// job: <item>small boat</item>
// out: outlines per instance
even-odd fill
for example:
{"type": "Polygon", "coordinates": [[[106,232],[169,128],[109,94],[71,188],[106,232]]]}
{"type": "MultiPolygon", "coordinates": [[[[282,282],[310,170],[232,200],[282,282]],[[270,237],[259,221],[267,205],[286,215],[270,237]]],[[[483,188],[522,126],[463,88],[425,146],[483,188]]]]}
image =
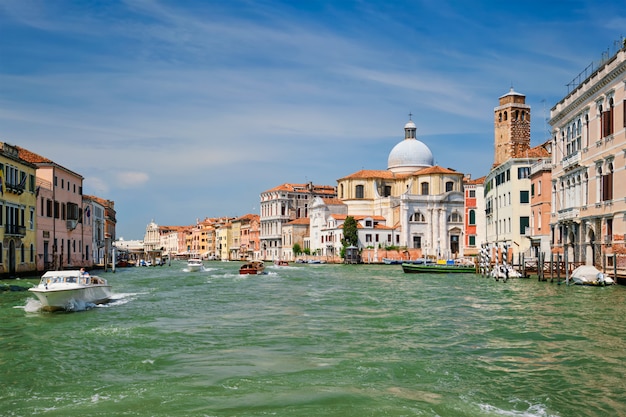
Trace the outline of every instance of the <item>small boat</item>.
{"type": "Polygon", "coordinates": [[[201,259],[196,258],[192,258],[187,260],[187,270],[191,272],[195,272],[199,271],[203,269],[203,263],[201,259]]]}
{"type": "Polygon", "coordinates": [[[383,258],[383,263],[387,265],[389,265],[402,264],[403,262],[402,260],[398,259],[387,258],[383,258]]]}
{"type": "Polygon", "coordinates": [[[289,265],[288,261],[284,260],[275,260],[274,263],[274,265],[279,266],[289,266],[289,265]]]}
{"type": "Polygon", "coordinates": [[[604,286],[616,284],[612,278],[605,274],[600,271],[592,265],[582,265],[577,268],[572,272],[571,277],[572,282],[576,285],[599,286],[604,286]]]}
{"type": "Polygon", "coordinates": [[[492,269],[490,273],[491,277],[495,278],[497,281],[501,279],[505,281],[510,278],[518,278],[522,277],[521,273],[514,268],[514,267],[510,265],[506,265],[502,264],[503,265],[498,265],[492,269]]]}
{"type": "Polygon", "coordinates": [[[254,275],[263,274],[264,272],[264,265],[263,261],[249,261],[251,262],[247,262],[240,267],[239,274],[250,274],[254,275]]]}
{"type": "Polygon", "coordinates": [[[84,271],[74,270],[68,270],[66,271],[49,271],[43,274],[42,278],[37,286],[29,289],[38,298],[42,305],[42,309],[46,311],[66,310],[69,311],[74,310],[80,303],[87,304],[100,304],[108,302],[111,296],[111,287],[104,278],[90,275],[84,271]]]}
{"type": "Polygon", "coordinates": [[[466,264],[456,263],[452,260],[448,261],[439,261],[436,263],[425,263],[419,264],[406,262],[402,264],[403,271],[406,273],[429,273],[433,274],[464,273],[476,273],[476,269],[474,265],[470,264],[466,264]]]}

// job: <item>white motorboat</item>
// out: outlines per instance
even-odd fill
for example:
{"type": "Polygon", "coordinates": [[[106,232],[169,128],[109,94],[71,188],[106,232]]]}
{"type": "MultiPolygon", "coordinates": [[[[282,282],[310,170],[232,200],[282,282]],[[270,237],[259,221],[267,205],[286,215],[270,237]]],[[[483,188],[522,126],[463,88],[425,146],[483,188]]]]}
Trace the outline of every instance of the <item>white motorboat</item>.
{"type": "Polygon", "coordinates": [[[93,276],[83,271],[75,270],[68,270],[66,271],[49,271],[43,274],[42,278],[37,286],[29,289],[38,298],[42,305],[42,309],[46,311],[65,310],[70,311],[87,304],[101,304],[109,301],[111,294],[111,287],[104,278],[93,276]]]}
{"type": "Polygon", "coordinates": [[[605,274],[600,271],[592,265],[582,265],[575,269],[572,273],[570,278],[574,284],[578,285],[601,286],[612,285],[616,283],[612,278],[605,274]]]}
{"type": "Polygon", "coordinates": [[[192,258],[187,261],[187,270],[191,272],[195,272],[199,271],[203,269],[203,263],[201,259],[196,258],[192,258]]]}

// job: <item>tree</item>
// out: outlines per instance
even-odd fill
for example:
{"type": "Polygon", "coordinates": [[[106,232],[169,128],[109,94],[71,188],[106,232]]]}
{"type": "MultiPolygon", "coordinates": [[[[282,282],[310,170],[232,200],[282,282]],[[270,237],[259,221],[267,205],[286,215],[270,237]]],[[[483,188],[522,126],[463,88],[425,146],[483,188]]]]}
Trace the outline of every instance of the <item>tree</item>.
{"type": "Polygon", "coordinates": [[[299,256],[302,252],[302,249],[299,243],[295,243],[292,248],[292,250],[295,256],[299,256]]]}
{"type": "Polygon", "coordinates": [[[350,246],[358,246],[358,232],[357,223],[353,216],[347,216],[343,224],[343,235],[344,237],[342,241],[344,248],[350,246]]]}

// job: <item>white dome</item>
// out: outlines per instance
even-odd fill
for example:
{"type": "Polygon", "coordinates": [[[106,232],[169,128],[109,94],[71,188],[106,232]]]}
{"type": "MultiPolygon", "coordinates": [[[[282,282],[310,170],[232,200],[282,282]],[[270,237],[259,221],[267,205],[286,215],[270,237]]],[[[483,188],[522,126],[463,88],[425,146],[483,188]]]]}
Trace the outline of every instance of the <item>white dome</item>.
{"type": "Polygon", "coordinates": [[[388,169],[395,173],[412,172],[419,169],[433,166],[434,160],[432,153],[428,147],[422,142],[416,139],[405,139],[396,145],[389,154],[388,161],[388,169]]]}

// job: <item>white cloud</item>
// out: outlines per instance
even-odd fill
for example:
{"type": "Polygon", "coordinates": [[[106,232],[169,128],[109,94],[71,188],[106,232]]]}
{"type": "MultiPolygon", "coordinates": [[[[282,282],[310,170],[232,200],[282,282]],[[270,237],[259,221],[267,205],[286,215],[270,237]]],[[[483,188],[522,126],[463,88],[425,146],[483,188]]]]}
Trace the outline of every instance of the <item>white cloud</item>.
{"type": "Polygon", "coordinates": [[[129,171],[124,172],[120,172],[116,175],[117,185],[121,188],[138,188],[142,186],[149,181],[149,175],[143,172],[129,171]]]}

